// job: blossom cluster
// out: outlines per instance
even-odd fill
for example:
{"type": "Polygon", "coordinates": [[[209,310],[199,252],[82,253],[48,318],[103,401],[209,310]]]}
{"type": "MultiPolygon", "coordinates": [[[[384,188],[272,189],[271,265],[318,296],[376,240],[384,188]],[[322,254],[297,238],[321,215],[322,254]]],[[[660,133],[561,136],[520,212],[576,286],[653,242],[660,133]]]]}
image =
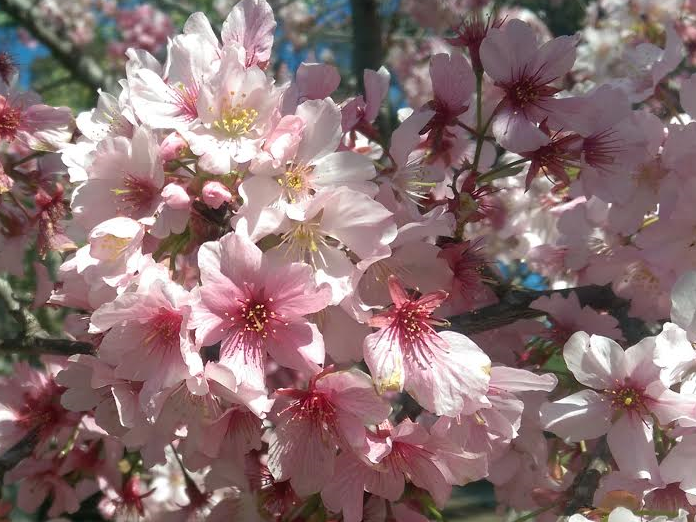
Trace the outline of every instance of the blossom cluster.
{"type": "MultiPolygon", "coordinates": [[[[501,506],[518,512],[537,511],[540,519],[572,514],[571,522],[609,517],[610,522],[630,522],[659,512],[663,520],[685,520],[696,512],[696,272],[693,162],[696,124],[696,77],[683,76],[678,91],[667,77],[680,67],[684,54],[676,26],[665,19],[659,43],[626,44],[626,75],[577,77],[578,36],[553,37],[527,21],[474,14],[457,26],[440,51],[428,54],[428,76],[411,84],[419,103],[400,110],[398,126],[390,133],[382,111],[392,80],[387,68],[364,71],[364,94],[334,100],[342,77],[330,64],[302,63],[289,83],[277,83],[269,71],[276,21],[267,0],[243,0],[232,8],[218,35],[203,13],[195,13],[169,42],[163,63],[146,49],[129,48],[119,92],[100,92],[97,107],[73,118],[69,109],[46,106],[32,93],[18,91],[11,62],[0,55],[0,137],[5,167],[0,172],[0,268],[20,277],[27,243],[35,240],[40,254],[58,250],[63,256],[54,288],[38,262],[36,304],[67,309],[66,335],[91,350],[67,356],[44,353],[41,368],[20,360],[0,383],[0,454],[29,445],[31,452],[4,475],[4,484],[18,484],[17,507],[31,513],[46,505],[49,518],[77,512],[84,500],[98,494],[100,515],[113,520],[265,520],[422,521],[445,507],[454,487],[487,478],[501,506]],[[518,313],[507,295],[516,291],[494,262],[524,262],[550,282],[518,313]],[[601,473],[601,481],[578,503],[588,476],[601,473]],[[610,305],[591,299],[610,292],[610,305]]],[[[152,35],[144,26],[133,30],[133,39],[152,35]]]]}
{"type": "MultiPolygon", "coordinates": [[[[108,44],[108,53],[116,67],[122,66],[124,53],[129,48],[142,48],[156,55],[166,46],[168,38],[174,31],[172,22],[167,14],[148,3],[143,3],[135,7],[122,6],[114,0],[75,0],[68,2],[57,0],[38,0],[35,9],[39,19],[38,23],[73,43],[81,50],[105,37],[100,29],[116,27],[116,39],[108,44]]],[[[20,34],[33,47],[38,43],[27,31],[19,30],[20,34]]]]}

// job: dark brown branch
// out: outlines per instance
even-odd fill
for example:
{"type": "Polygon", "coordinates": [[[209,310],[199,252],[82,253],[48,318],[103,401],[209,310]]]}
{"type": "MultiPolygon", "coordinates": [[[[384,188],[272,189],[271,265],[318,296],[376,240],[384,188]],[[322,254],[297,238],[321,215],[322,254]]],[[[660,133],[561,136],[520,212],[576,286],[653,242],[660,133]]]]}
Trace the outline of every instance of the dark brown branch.
{"type": "Polygon", "coordinates": [[[379,0],[351,0],[353,41],[353,71],[355,75],[359,92],[364,90],[363,73],[365,69],[378,70],[382,64],[383,57],[382,34],[381,21],[379,13],[379,0]]]}
{"type": "Polygon", "coordinates": [[[94,350],[93,345],[89,343],[64,339],[48,338],[33,336],[22,336],[14,339],[0,339],[0,354],[38,355],[45,354],[52,354],[69,356],[75,354],[91,354],[94,350]]]}
{"type": "Polygon", "coordinates": [[[5,473],[13,468],[21,461],[31,455],[38,442],[38,436],[39,430],[37,429],[31,431],[20,441],[0,456],[0,485],[2,484],[5,473]]]}
{"type": "Polygon", "coordinates": [[[566,297],[572,292],[576,293],[582,306],[589,306],[597,310],[604,310],[616,317],[628,342],[633,344],[646,336],[654,334],[644,322],[627,316],[630,302],[615,295],[609,286],[589,285],[570,289],[537,291],[531,290],[511,290],[501,295],[499,303],[457,316],[449,318],[451,325],[450,329],[466,334],[474,334],[497,328],[511,324],[518,320],[541,317],[547,314],[543,311],[530,308],[531,303],[539,297],[560,294],[566,297]]]}
{"type": "Polygon", "coordinates": [[[598,489],[601,476],[607,471],[607,462],[610,458],[610,454],[606,438],[602,437],[597,442],[593,451],[588,457],[587,463],[575,478],[567,494],[568,501],[563,511],[563,515],[568,516],[575,514],[583,508],[592,507],[595,493],[598,489]]]}
{"type": "Polygon", "coordinates": [[[97,61],[71,42],[66,36],[59,35],[48,25],[43,21],[32,0],[0,0],[0,8],[18,24],[25,28],[35,38],[48,48],[56,59],[73,75],[74,79],[94,90],[101,88],[111,91],[115,90],[116,82],[113,77],[105,73],[97,61]]]}

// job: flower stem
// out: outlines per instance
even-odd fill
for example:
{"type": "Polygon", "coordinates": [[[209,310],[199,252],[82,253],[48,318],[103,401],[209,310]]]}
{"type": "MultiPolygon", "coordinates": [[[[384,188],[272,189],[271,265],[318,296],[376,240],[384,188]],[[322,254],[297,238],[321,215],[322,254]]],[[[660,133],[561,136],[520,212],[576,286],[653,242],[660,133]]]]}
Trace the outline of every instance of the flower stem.
{"type": "Polygon", "coordinates": [[[482,89],[483,71],[476,71],[476,147],[472,166],[472,170],[475,172],[478,168],[484,140],[485,131],[482,127],[482,89]]]}
{"type": "Polygon", "coordinates": [[[20,165],[33,159],[43,155],[45,153],[41,151],[36,151],[14,162],[10,165],[12,169],[20,165]]]}
{"type": "Polygon", "coordinates": [[[523,522],[530,519],[534,518],[539,515],[544,513],[556,507],[557,507],[558,503],[553,503],[549,505],[528,513],[514,520],[513,522],[523,522]]]}
{"type": "Polygon", "coordinates": [[[524,158],[505,164],[490,170],[478,178],[478,183],[486,183],[493,180],[497,174],[507,169],[520,165],[529,161],[529,159],[524,158]]]}

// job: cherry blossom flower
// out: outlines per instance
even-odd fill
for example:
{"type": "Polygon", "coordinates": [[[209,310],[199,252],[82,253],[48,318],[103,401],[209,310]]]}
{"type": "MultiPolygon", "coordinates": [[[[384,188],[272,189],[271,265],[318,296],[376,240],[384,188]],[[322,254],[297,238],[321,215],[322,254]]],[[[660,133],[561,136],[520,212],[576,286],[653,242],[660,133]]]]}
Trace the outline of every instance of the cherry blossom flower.
{"type": "Polygon", "coordinates": [[[286,397],[292,402],[280,412],[269,443],[269,468],[276,480],[290,479],[293,489],[302,497],[320,490],[333,474],[337,448],[349,453],[351,447],[362,448],[365,444],[365,425],[376,425],[386,419],[390,410],[389,405],[378,396],[369,377],[357,370],[335,372],[325,371],[311,379],[308,390],[278,390],[279,396],[286,397]]]}
{"type": "Polygon", "coordinates": [[[426,490],[432,495],[436,505],[441,506],[449,496],[451,485],[476,480],[485,473],[485,465],[478,455],[463,452],[453,453],[446,443],[430,435],[425,428],[406,419],[394,428],[388,423],[381,424],[376,434],[368,434],[374,446],[387,449],[378,464],[372,464],[350,452],[340,454],[336,464],[342,471],[343,477],[336,476],[322,488],[321,497],[331,511],[342,511],[345,521],[360,522],[363,514],[363,490],[395,503],[403,494],[406,480],[426,490]]]}
{"type": "Polygon", "coordinates": [[[103,305],[91,315],[90,333],[104,333],[100,346],[100,359],[115,367],[114,376],[119,379],[144,382],[140,398],[146,403],[153,394],[203,371],[203,364],[190,338],[188,326],[192,301],[188,292],[153,269],[145,269],[139,276],[136,290],[123,293],[113,301],[103,305]]]}
{"type": "Polygon", "coordinates": [[[311,267],[302,263],[275,265],[248,239],[240,235],[228,234],[218,241],[205,243],[199,249],[199,263],[202,283],[199,301],[194,304],[189,328],[195,329],[197,345],[208,346],[222,341],[220,360],[232,369],[239,381],[257,384],[263,387],[267,352],[279,364],[299,370],[315,372],[324,361],[324,344],[316,327],[301,316],[320,311],[328,305],[331,291],[325,287],[317,288],[313,281],[311,267]]]}
{"type": "Polygon", "coordinates": [[[108,138],[99,143],[86,182],[76,189],[71,206],[76,218],[87,230],[110,218],[118,216],[128,217],[151,225],[162,204],[161,191],[164,185],[164,174],[161,161],[158,156],[158,147],[153,134],[148,128],[142,126],[135,130],[132,141],[124,137],[108,138]],[[99,212],[85,212],[93,204],[99,212]]]}
{"type": "Polygon", "coordinates": [[[424,407],[436,414],[453,416],[482,404],[488,380],[489,359],[476,345],[465,336],[454,332],[436,332],[432,326],[446,323],[431,317],[432,313],[448,297],[444,291],[427,294],[417,299],[409,296],[396,277],[390,276],[389,289],[394,305],[390,310],[373,316],[369,324],[380,329],[366,337],[363,346],[365,359],[380,393],[390,390],[406,390],[424,407]]]}
{"type": "Polygon", "coordinates": [[[569,369],[581,383],[589,388],[544,406],[542,410],[542,421],[546,429],[570,440],[592,439],[608,433],[607,440],[613,456],[621,468],[634,470],[638,477],[649,478],[656,470],[657,463],[653,450],[652,435],[653,413],[662,426],[674,421],[686,426],[693,426],[696,421],[696,398],[679,394],[669,389],[672,382],[662,380],[660,368],[653,361],[654,355],[663,343],[669,345],[681,342],[674,329],[666,329],[659,336],[645,339],[625,351],[611,339],[579,332],[573,335],[565,346],[563,354],[569,369]]]}
{"type": "Polygon", "coordinates": [[[4,453],[32,432],[36,431],[39,445],[49,444],[54,435],[66,441],[71,431],[79,421],[80,416],[65,410],[60,404],[60,394],[65,390],[55,382],[55,376],[65,363],[64,359],[46,356],[44,360],[49,366],[49,372],[30,367],[27,362],[17,362],[14,367],[14,374],[1,380],[0,385],[3,391],[0,407],[2,412],[0,446],[0,452],[4,453]]]}
{"type": "Polygon", "coordinates": [[[52,107],[40,103],[40,98],[35,93],[29,92],[22,93],[4,83],[0,83],[0,140],[12,143],[15,139],[31,149],[39,151],[56,151],[71,140],[75,125],[70,109],[66,107],[52,107]]]}
{"type": "Polygon", "coordinates": [[[572,66],[575,59],[576,38],[567,36],[559,37],[539,46],[532,28],[519,20],[511,20],[501,28],[491,28],[480,46],[480,56],[485,70],[505,94],[496,111],[492,126],[493,132],[500,144],[514,152],[532,151],[547,144],[550,140],[535,124],[553,116],[556,102],[554,95],[560,90],[550,85],[564,76],[572,66]]]}
{"type": "Polygon", "coordinates": [[[229,174],[238,164],[251,160],[260,150],[265,133],[270,130],[271,118],[278,102],[279,91],[256,65],[246,69],[238,48],[229,47],[224,50],[219,71],[199,90],[196,105],[201,124],[184,133],[193,153],[200,156],[200,166],[211,173],[218,174],[229,174]]]}

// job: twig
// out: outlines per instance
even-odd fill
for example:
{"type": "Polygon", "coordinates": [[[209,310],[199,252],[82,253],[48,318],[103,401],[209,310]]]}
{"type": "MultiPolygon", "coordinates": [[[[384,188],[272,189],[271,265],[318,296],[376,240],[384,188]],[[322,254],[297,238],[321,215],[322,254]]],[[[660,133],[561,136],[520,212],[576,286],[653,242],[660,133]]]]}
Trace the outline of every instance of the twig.
{"type": "Polygon", "coordinates": [[[547,506],[542,507],[534,511],[530,512],[515,519],[513,522],[523,522],[530,519],[535,518],[539,515],[544,513],[558,506],[558,503],[554,503],[547,506]]]}
{"type": "MultiPolygon", "coordinates": [[[[25,336],[32,336],[46,337],[48,335],[39,323],[35,316],[20,304],[15,298],[11,287],[7,280],[0,278],[0,301],[2,301],[9,313],[18,324],[25,336]]],[[[0,341],[1,348],[3,341],[0,341]]]]}
{"type": "Polygon", "coordinates": [[[582,306],[590,306],[599,310],[606,310],[619,320],[622,331],[628,342],[633,343],[653,333],[644,322],[628,316],[629,301],[616,296],[609,286],[588,285],[580,287],[557,290],[534,291],[530,290],[511,290],[501,295],[499,303],[478,309],[468,313],[449,318],[451,325],[449,329],[466,334],[474,334],[508,325],[518,320],[540,317],[547,314],[543,311],[530,308],[531,303],[539,297],[557,294],[567,297],[571,292],[575,292],[582,306]]]}
{"type": "Polygon", "coordinates": [[[90,343],[65,339],[47,338],[32,336],[24,336],[14,339],[0,339],[0,354],[12,354],[31,355],[52,354],[69,356],[76,354],[90,354],[94,352],[94,347],[90,343]]]}
{"type": "Polygon", "coordinates": [[[49,338],[50,334],[43,329],[34,315],[22,305],[15,297],[12,289],[7,280],[0,278],[0,300],[4,305],[10,315],[17,323],[21,331],[20,335],[13,339],[0,339],[0,354],[40,355],[46,353],[65,355],[71,355],[79,353],[93,353],[93,347],[90,343],[60,339],[49,338]]]}
{"type": "Polygon", "coordinates": [[[67,37],[57,34],[49,25],[45,23],[35,6],[36,2],[29,0],[0,0],[0,9],[16,21],[15,22],[23,27],[50,50],[52,54],[67,70],[71,72],[75,79],[95,91],[99,88],[104,88],[112,92],[117,84],[112,76],[106,74],[97,61],[71,42],[67,37]]]}
{"type": "Polygon", "coordinates": [[[607,469],[607,461],[610,457],[608,445],[604,437],[597,442],[597,443],[585,467],[578,474],[575,478],[569,490],[568,501],[564,509],[563,514],[567,516],[577,513],[581,508],[593,506],[593,499],[599,484],[600,477],[607,469]]]}
{"type": "Polygon", "coordinates": [[[13,468],[21,461],[25,458],[29,457],[38,443],[38,438],[39,430],[38,428],[31,431],[20,441],[0,456],[0,485],[2,484],[5,472],[6,472],[13,468]]]}

